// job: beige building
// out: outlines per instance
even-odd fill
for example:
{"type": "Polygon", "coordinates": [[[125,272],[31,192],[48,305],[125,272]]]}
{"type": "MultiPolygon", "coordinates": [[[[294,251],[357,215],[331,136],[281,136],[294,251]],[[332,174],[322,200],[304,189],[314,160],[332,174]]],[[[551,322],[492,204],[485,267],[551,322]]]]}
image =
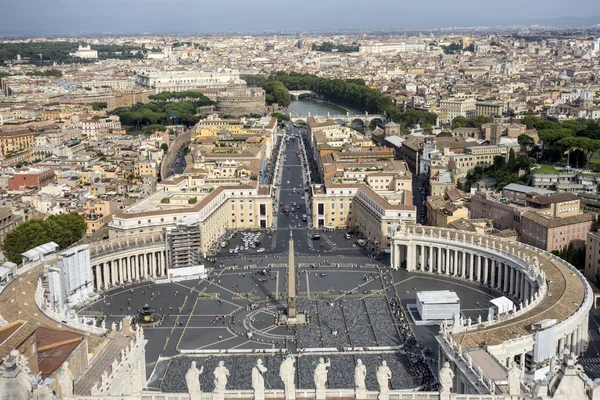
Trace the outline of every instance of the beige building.
{"type": "Polygon", "coordinates": [[[593,282],[596,282],[596,276],[600,270],[600,233],[596,232],[588,232],[586,239],[586,251],[585,268],[584,273],[587,278],[593,282]]]}
{"type": "Polygon", "coordinates": [[[549,251],[560,250],[572,244],[574,248],[583,248],[586,244],[587,234],[595,227],[596,221],[595,215],[590,213],[583,213],[562,218],[553,217],[532,212],[528,212],[523,215],[521,230],[521,241],[527,244],[549,251]]]}
{"type": "Polygon", "coordinates": [[[461,204],[462,201],[454,202],[450,199],[447,199],[443,196],[429,196],[426,203],[427,217],[427,225],[439,227],[450,227],[453,222],[459,220],[469,218],[469,210],[461,204]]]}
{"type": "Polygon", "coordinates": [[[455,117],[461,116],[470,119],[476,117],[476,100],[471,98],[463,99],[451,98],[440,100],[440,106],[438,112],[438,116],[443,114],[446,115],[447,121],[439,121],[441,122],[450,123],[455,117]]]}
{"type": "Polygon", "coordinates": [[[389,250],[389,232],[401,222],[414,223],[417,215],[416,208],[412,203],[412,194],[402,198],[402,202],[392,203],[365,184],[356,184],[352,185],[335,185],[330,188],[317,184],[313,188],[312,217],[313,223],[316,228],[342,229],[355,228],[365,236],[368,245],[384,251],[389,250]]]}
{"type": "Polygon", "coordinates": [[[201,238],[201,252],[208,252],[212,245],[225,233],[229,230],[265,229],[272,226],[273,209],[270,188],[253,182],[251,185],[229,186],[218,187],[209,193],[189,191],[159,191],[137,202],[130,207],[115,214],[112,221],[109,225],[109,237],[114,238],[141,233],[161,232],[168,227],[173,227],[182,218],[188,216],[195,218],[200,222],[201,238]]]}
{"type": "Polygon", "coordinates": [[[487,117],[493,117],[502,116],[505,111],[506,107],[505,108],[505,103],[492,102],[478,101],[476,104],[476,115],[480,116],[479,115],[487,117]]]}

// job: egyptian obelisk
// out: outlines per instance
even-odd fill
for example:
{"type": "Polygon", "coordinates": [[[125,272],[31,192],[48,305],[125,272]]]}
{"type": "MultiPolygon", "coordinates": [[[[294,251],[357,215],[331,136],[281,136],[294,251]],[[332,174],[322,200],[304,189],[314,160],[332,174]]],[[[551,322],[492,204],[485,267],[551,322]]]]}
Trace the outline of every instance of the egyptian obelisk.
{"type": "Polygon", "coordinates": [[[292,234],[292,230],[290,228],[289,254],[288,259],[288,287],[287,291],[288,295],[288,311],[287,309],[288,318],[296,319],[296,292],[295,275],[294,252],[294,243],[292,234]]]}

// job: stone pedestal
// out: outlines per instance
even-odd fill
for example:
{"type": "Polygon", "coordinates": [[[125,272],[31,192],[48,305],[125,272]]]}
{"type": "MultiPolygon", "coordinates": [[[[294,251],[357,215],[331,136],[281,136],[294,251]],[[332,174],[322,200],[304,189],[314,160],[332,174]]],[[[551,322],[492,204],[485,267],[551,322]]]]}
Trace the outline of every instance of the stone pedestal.
{"type": "Polygon", "coordinates": [[[366,400],[367,398],[367,390],[365,389],[355,389],[355,399],[358,400],[366,400]]]}
{"type": "Polygon", "coordinates": [[[225,396],[224,397],[224,392],[213,392],[212,396],[212,400],[224,400],[225,396]]]}
{"type": "Polygon", "coordinates": [[[254,393],[254,400],[265,400],[265,396],[264,389],[262,390],[255,390],[254,393]]]}
{"type": "Polygon", "coordinates": [[[324,389],[317,389],[315,393],[316,393],[315,399],[318,400],[326,400],[326,390],[324,389]]]}
{"type": "Polygon", "coordinates": [[[380,391],[380,392],[378,396],[378,400],[389,400],[389,390],[380,391]]]}

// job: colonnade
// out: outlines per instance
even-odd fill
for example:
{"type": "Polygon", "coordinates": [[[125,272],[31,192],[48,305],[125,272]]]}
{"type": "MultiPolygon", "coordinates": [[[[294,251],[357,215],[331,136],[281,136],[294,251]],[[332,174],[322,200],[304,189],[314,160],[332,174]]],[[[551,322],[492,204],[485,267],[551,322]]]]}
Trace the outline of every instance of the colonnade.
{"type": "Polygon", "coordinates": [[[470,248],[461,248],[448,245],[442,245],[429,242],[428,244],[411,243],[407,244],[393,243],[391,253],[392,267],[403,267],[410,271],[418,271],[429,272],[468,280],[500,291],[510,296],[515,300],[523,302],[531,302],[538,285],[532,273],[504,259],[479,251],[474,246],[470,248]]]}
{"type": "Polygon", "coordinates": [[[92,268],[96,292],[109,289],[108,288],[125,284],[138,280],[146,280],[152,278],[165,277],[167,272],[166,254],[165,254],[164,245],[162,250],[143,249],[135,254],[130,254],[126,252],[128,254],[115,254],[115,258],[108,258],[102,257],[97,261],[92,259],[92,268]]]}

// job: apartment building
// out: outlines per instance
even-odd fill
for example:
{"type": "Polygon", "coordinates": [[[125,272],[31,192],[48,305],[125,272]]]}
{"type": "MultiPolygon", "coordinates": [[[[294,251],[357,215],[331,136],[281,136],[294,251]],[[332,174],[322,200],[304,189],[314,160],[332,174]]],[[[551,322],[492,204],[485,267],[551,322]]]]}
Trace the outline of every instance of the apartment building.
{"type": "Polygon", "coordinates": [[[469,210],[460,201],[454,202],[447,196],[428,196],[426,205],[427,225],[439,227],[450,227],[453,222],[463,219],[469,219],[469,210]]]}
{"type": "Polygon", "coordinates": [[[494,193],[483,190],[475,192],[471,197],[471,218],[492,220],[495,228],[499,230],[514,229],[519,233],[523,242],[543,249],[548,251],[559,250],[571,244],[576,247],[584,247],[587,233],[594,228],[596,219],[593,214],[580,212],[580,199],[571,193],[555,192],[520,185],[512,184],[506,186],[501,194],[494,193]]]}
{"type": "Polygon", "coordinates": [[[396,197],[397,202],[388,201],[386,196],[380,195],[366,184],[340,184],[329,187],[323,185],[313,185],[312,218],[315,228],[341,229],[355,228],[364,235],[371,246],[384,251],[390,248],[388,238],[390,230],[402,221],[414,223],[417,215],[416,208],[412,203],[412,192],[407,191],[401,200],[396,197]]]}
{"type": "Polygon", "coordinates": [[[20,130],[0,132],[0,157],[4,157],[11,156],[11,153],[16,153],[22,150],[30,149],[34,146],[36,133],[28,129],[26,130],[20,130]]]}
{"type": "Polygon", "coordinates": [[[439,106],[438,115],[444,115],[446,120],[438,122],[445,123],[451,123],[454,118],[461,116],[470,119],[476,117],[476,100],[472,98],[463,99],[451,98],[440,100],[439,106]]]}
{"type": "Polygon", "coordinates": [[[33,187],[41,188],[50,184],[51,183],[56,181],[56,176],[53,170],[34,168],[23,168],[16,172],[9,178],[8,185],[8,190],[19,190],[24,188],[33,187]]]}
{"type": "Polygon", "coordinates": [[[588,232],[586,238],[586,254],[585,263],[584,274],[587,278],[593,282],[597,281],[596,277],[600,271],[600,233],[596,232],[588,232]]]}
{"type": "Polygon", "coordinates": [[[214,243],[228,230],[264,229],[272,227],[273,203],[269,186],[259,186],[255,180],[250,185],[230,186],[221,186],[216,188],[209,193],[198,192],[184,184],[179,188],[187,191],[159,191],[137,202],[131,206],[114,214],[113,220],[109,225],[109,237],[113,238],[140,233],[161,232],[166,229],[175,227],[180,220],[187,216],[197,219],[199,223],[201,240],[200,251],[207,252],[214,243]]]}
{"type": "Polygon", "coordinates": [[[506,110],[506,104],[499,102],[477,101],[475,105],[476,107],[476,115],[480,116],[491,117],[498,117],[503,115],[506,110]]]}

